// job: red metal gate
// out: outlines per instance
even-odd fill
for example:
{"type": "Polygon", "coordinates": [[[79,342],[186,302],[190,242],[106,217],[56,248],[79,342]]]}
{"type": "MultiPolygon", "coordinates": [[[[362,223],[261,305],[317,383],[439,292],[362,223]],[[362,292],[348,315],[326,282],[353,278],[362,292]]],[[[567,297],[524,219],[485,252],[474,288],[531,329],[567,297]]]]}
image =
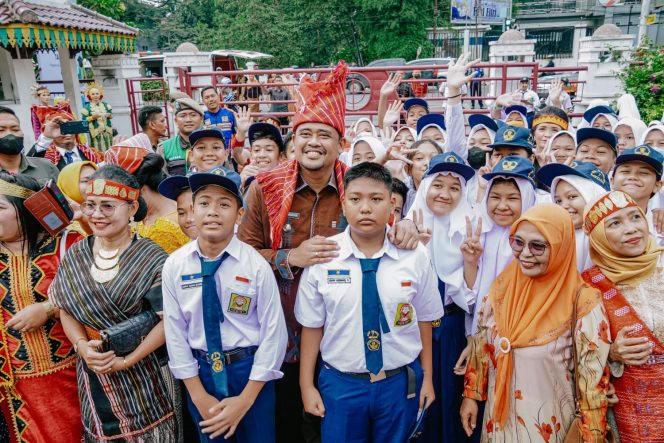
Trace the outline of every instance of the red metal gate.
{"type": "Polygon", "coordinates": [[[151,105],[159,107],[163,110],[167,122],[168,136],[171,137],[171,124],[169,116],[169,108],[168,104],[169,98],[169,89],[167,81],[163,78],[159,77],[148,77],[146,78],[130,78],[125,80],[132,128],[132,133],[135,134],[141,131],[138,121],[138,111],[144,106],[151,105]]]}

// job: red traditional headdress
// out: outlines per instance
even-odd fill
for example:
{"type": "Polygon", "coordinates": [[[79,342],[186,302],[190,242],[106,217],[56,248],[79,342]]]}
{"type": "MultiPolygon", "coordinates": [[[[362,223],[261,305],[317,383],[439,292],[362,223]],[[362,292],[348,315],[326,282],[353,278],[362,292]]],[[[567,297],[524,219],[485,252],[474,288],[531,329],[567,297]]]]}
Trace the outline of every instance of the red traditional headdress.
{"type": "Polygon", "coordinates": [[[334,127],[342,136],[345,131],[345,110],[346,104],[345,99],[346,79],[349,69],[346,63],[342,60],[337,65],[332,72],[321,81],[315,82],[308,76],[304,76],[301,80],[299,86],[296,90],[296,103],[297,109],[293,121],[293,132],[301,123],[321,123],[334,127]]]}

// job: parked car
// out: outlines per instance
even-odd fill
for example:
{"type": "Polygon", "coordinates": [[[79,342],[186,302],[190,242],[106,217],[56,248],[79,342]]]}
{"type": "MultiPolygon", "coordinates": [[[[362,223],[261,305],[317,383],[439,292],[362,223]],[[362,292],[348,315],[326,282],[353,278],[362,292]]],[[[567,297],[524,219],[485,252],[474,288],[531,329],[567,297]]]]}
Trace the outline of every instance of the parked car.
{"type": "MultiPolygon", "coordinates": [[[[351,93],[360,93],[369,88],[370,86],[369,81],[365,75],[357,73],[352,73],[347,76],[346,85],[346,89],[351,93]]],[[[402,66],[406,65],[406,60],[402,58],[391,58],[387,59],[380,59],[373,61],[366,65],[366,67],[383,67],[402,66]]]]}
{"type": "Polygon", "coordinates": [[[569,85],[563,89],[569,94],[572,99],[574,99],[577,93],[578,85],[578,72],[564,72],[560,73],[554,73],[548,74],[548,73],[538,76],[537,93],[543,104],[548,96],[548,91],[550,84],[554,79],[558,79],[562,80],[565,79],[569,80],[569,85]]]}
{"type": "MultiPolygon", "coordinates": [[[[426,58],[413,60],[406,63],[406,66],[411,66],[417,69],[418,66],[441,66],[441,68],[446,68],[455,59],[450,57],[444,57],[442,58],[426,58]]],[[[435,70],[427,70],[421,71],[421,79],[434,79],[446,77],[446,69],[439,69],[435,70]]],[[[412,75],[412,71],[406,71],[404,77],[409,79],[412,75]]]]}

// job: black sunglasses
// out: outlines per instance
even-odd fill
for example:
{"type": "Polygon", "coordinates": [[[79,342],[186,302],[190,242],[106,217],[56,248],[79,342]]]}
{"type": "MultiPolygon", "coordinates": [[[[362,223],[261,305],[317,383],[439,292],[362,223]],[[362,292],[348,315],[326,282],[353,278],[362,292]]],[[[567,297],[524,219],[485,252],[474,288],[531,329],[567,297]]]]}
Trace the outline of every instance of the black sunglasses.
{"type": "MultiPolygon", "coordinates": [[[[549,245],[545,243],[537,241],[530,241],[526,245],[533,256],[539,256],[543,255],[546,249],[549,245]]],[[[514,252],[518,253],[522,252],[526,244],[526,242],[517,237],[511,236],[509,238],[509,243],[511,248],[514,252]]]]}

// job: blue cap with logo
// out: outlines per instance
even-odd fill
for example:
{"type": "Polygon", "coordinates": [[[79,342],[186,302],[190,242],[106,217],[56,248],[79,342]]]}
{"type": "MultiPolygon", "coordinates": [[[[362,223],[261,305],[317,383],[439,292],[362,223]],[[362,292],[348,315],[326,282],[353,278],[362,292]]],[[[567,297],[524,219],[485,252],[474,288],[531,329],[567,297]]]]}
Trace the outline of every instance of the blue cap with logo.
{"type": "Polygon", "coordinates": [[[242,203],[243,199],[240,191],[241,183],[240,175],[233,171],[220,166],[207,172],[193,173],[188,178],[189,184],[193,193],[195,194],[202,188],[211,185],[218,186],[228,191],[232,194],[242,203]]]}
{"type": "Polygon", "coordinates": [[[189,139],[190,145],[193,147],[200,139],[209,137],[214,138],[221,140],[224,144],[225,147],[226,145],[225,139],[222,131],[215,127],[205,127],[195,131],[190,134],[189,139]]]}
{"type": "Polygon", "coordinates": [[[506,116],[513,112],[517,112],[525,116],[529,113],[528,112],[526,107],[521,105],[511,105],[513,106],[506,107],[504,110],[506,116]]]}
{"type": "Polygon", "coordinates": [[[438,154],[433,157],[429,163],[429,167],[424,176],[429,176],[441,172],[445,172],[447,171],[456,173],[462,176],[467,181],[471,179],[475,174],[475,170],[471,167],[457,154],[453,152],[448,152],[446,153],[438,154]]]}
{"type": "Polygon", "coordinates": [[[263,122],[258,122],[250,125],[248,132],[248,137],[251,145],[255,140],[256,134],[259,133],[268,134],[272,136],[276,139],[276,143],[278,147],[280,152],[284,150],[284,145],[283,140],[280,129],[273,125],[269,123],[263,122]]]}
{"type": "Polygon", "coordinates": [[[558,163],[553,163],[543,166],[536,174],[536,178],[546,186],[550,187],[555,178],[564,175],[575,175],[592,181],[607,191],[610,191],[610,183],[607,175],[593,164],[589,162],[574,161],[570,166],[558,163]]]}
{"type": "Polygon", "coordinates": [[[609,131],[603,129],[597,128],[590,128],[586,127],[578,130],[576,134],[577,148],[581,145],[583,141],[590,139],[599,139],[606,142],[617,155],[618,151],[617,144],[618,144],[618,140],[617,136],[613,133],[609,131]]]}
{"type": "Polygon", "coordinates": [[[493,132],[498,132],[499,127],[498,123],[492,118],[486,115],[482,114],[473,114],[468,117],[468,122],[471,128],[479,125],[483,125],[489,129],[495,131],[493,132]]]}
{"type": "Polygon", "coordinates": [[[607,106],[601,105],[600,106],[596,106],[589,109],[584,112],[583,117],[586,122],[591,123],[596,116],[600,114],[607,114],[612,116],[617,117],[615,113],[612,108],[607,106]]]}
{"type": "Polygon", "coordinates": [[[427,126],[432,125],[436,125],[444,131],[446,130],[445,119],[443,115],[439,114],[428,114],[419,118],[417,122],[416,129],[417,134],[420,135],[423,129],[427,126]]]}
{"type": "Polygon", "coordinates": [[[622,152],[616,159],[616,168],[620,165],[629,162],[637,161],[645,163],[653,168],[659,181],[662,178],[664,157],[658,150],[646,144],[635,147],[632,149],[628,149],[622,152]]]}
{"type": "Polygon", "coordinates": [[[173,200],[177,200],[177,197],[184,191],[190,189],[189,178],[186,176],[174,175],[176,176],[170,176],[161,181],[158,187],[158,192],[165,197],[173,200]]]}
{"type": "Polygon", "coordinates": [[[493,149],[497,147],[505,146],[522,148],[527,150],[529,154],[532,153],[532,145],[529,140],[530,138],[530,132],[529,128],[506,125],[499,128],[495,137],[494,143],[488,146],[493,149]]]}
{"type": "Polygon", "coordinates": [[[427,101],[421,98],[414,97],[416,98],[411,98],[405,101],[403,105],[404,110],[407,111],[412,107],[415,106],[419,106],[423,107],[426,111],[428,114],[429,110],[429,106],[427,101]]]}
{"type": "Polygon", "coordinates": [[[509,156],[501,159],[498,162],[493,168],[491,172],[482,176],[486,180],[490,180],[497,176],[510,176],[527,179],[534,185],[534,177],[535,175],[533,162],[523,157],[515,156],[509,156]]]}

